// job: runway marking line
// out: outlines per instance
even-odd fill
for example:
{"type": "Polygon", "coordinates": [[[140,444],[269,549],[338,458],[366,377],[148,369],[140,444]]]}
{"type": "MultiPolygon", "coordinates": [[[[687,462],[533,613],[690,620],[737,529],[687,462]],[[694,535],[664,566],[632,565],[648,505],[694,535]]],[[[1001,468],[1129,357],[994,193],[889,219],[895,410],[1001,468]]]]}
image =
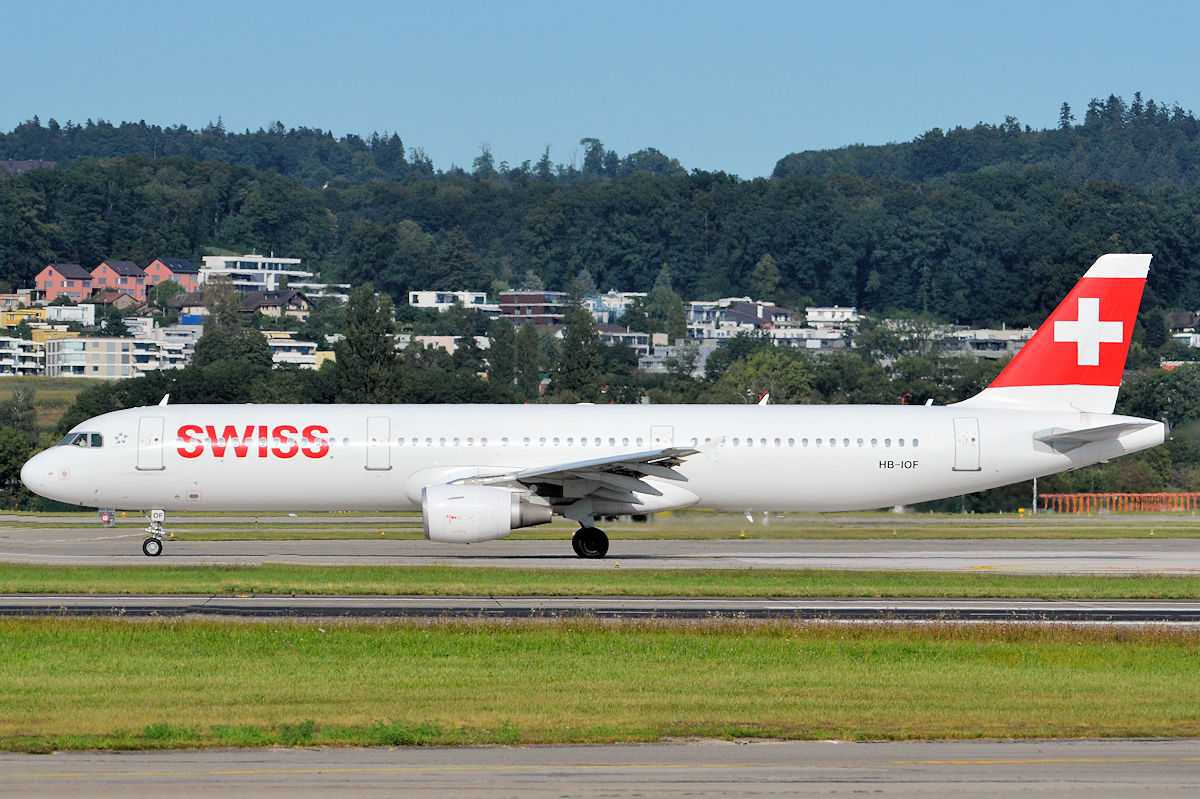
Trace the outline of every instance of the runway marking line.
{"type": "Polygon", "coordinates": [[[571,771],[682,769],[779,768],[790,767],[815,768],[872,768],[886,766],[966,766],[1013,765],[1178,764],[1200,763],[1200,757],[1154,758],[1032,758],[973,760],[895,760],[870,762],[837,761],[801,763],[604,764],[600,765],[567,764],[563,765],[421,766],[407,766],[247,769],[144,771],[36,772],[13,774],[0,780],[69,779],[160,777],[207,777],[293,775],[417,773],[421,772],[448,773],[452,772],[571,771]]]}

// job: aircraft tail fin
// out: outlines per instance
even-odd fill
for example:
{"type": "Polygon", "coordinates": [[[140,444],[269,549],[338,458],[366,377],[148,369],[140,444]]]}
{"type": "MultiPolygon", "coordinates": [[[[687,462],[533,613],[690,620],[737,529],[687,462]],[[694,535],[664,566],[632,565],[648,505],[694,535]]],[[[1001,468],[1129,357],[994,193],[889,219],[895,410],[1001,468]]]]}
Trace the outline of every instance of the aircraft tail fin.
{"type": "Polygon", "coordinates": [[[1059,409],[1106,414],[1113,412],[1151,259],[1149,254],[1109,254],[1101,256],[1001,373],[985,390],[959,404],[970,406],[1059,409]]]}

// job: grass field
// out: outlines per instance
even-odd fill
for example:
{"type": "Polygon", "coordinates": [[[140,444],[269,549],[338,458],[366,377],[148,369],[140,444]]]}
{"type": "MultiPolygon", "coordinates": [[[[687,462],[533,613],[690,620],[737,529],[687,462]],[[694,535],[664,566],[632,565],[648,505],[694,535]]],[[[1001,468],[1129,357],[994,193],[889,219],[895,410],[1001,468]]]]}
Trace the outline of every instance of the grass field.
{"type": "Polygon", "coordinates": [[[39,376],[0,376],[0,401],[10,400],[17,388],[31,388],[34,392],[34,405],[39,429],[49,430],[55,427],[62,416],[74,402],[77,394],[85,388],[100,381],[83,378],[55,378],[39,376]]]}
{"type": "Polygon", "coordinates": [[[11,750],[282,745],[371,745],[649,741],[671,736],[872,739],[1008,737],[1188,736],[1200,734],[1200,633],[1193,631],[988,627],[881,628],[797,625],[679,627],[649,624],[617,627],[594,623],[325,625],[51,620],[1,620],[0,748],[11,750]]]}
{"type": "Polygon", "coordinates": [[[312,566],[281,564],[254,566],[66,566],[0,563],[0,593],[168,594],[299,594],[505,596],[595,596],[964,598],[1109,599],[1200,599],[1200,576],[1051,576],[953,572],[735,569],[592,570],[433,566],[312,566]]]}

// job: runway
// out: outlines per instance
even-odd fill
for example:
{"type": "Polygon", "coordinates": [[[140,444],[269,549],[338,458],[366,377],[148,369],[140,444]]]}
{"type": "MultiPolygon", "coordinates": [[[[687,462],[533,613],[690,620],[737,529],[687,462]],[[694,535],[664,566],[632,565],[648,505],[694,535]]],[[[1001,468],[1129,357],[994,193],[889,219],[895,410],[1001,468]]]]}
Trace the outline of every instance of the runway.
{"type": "Polygon", "coordinates": [[[166,540],[162,556],[150,559],[141,553],[142,532],[129,528],[50,528],[31,526],[0,527],[0,561],[23,563],[138,566],[150,568],[172,565],[292,563],[315,565],[433,565],[576,569],[662,569],[701,568],[991,571],[1018,574],[1157,574],[1200,575],[1200,538],[914,540],[910,539],[833,540],[756,538],[707,540],[614,540],[607,558],[592,561],[575,557],[567,540],[508,539],[469,545],[436,544],[420,540],[358,540],[206,541],[188,540],[186,530],[180,530],[177,540],[166,540]]]}
{"type": "Polygon", "coordinates": [[[585,597],[310,596],[122,595],[20,595],[0,595],[0,616],[134,617],[139,618],[207,617],[264,620],[283,618],[358,619],[531,619],[586,618],[627,620],[772,620],[862,622],[946,622],[1200,624],[1200,601],[1122,601],[962,600],[911,600],[735,598],[585,597]]]}
{"type": "Polygon", "coordinates": [[[663,796],[720,797],[848,796],[869,793],[926,799],[1023,794],[1068,797],[1193,797],[1200,791],[1200,741],[1193,739],[1157,740],[973,741],[858,743],[836,742],[678,742],[641,745],[429,748],[200,750],[149,752],[91,752],[26,755],[0,753],[0,794],[38,799],[106,796],[200,798],[214,795],[300,799],[329,796],[484,797],[560,797],[663,796]]]}

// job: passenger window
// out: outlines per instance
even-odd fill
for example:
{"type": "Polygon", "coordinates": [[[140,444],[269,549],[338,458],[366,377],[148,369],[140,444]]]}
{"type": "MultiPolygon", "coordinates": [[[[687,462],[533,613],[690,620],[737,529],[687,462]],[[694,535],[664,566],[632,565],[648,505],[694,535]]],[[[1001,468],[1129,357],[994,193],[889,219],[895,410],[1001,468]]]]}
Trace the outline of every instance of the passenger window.
{"type": "Polygon", "coordinates": [[[790,447],[794,447],[795,443],[795,439],[793,438],[788,438],[787,441],[787,446],[790,447]]]}
{"type": "Polygon", "coordinates": [[[911,443],[914,448],[918,446],[918,439],[914,438],[911,443]]]}
{"type": "Polygon", "coordinates": [[[905,440],[902,438],[897,440],[899,441],[897,442],[899,447],[904,447],[905,445],[905,440]]]}
{"type": "Polygon", "coordinates": [[[843,441],[843,445],[844,447],[848,447],[850,446],[850,442],[849,438],[844,438],[843,441]]]}
{"type": "Polygon", "coordinates": [[[859,448],[862,448],[864,445],[864,439],[860,437],[860,438],[857,439],[856,443],[859,448]]]}
{"type": "Polygon", "coordinates": [[[884,441],[884,447],[890,447],[891,445],[891,439],[889,438],[885,438],[884,441]]]}

